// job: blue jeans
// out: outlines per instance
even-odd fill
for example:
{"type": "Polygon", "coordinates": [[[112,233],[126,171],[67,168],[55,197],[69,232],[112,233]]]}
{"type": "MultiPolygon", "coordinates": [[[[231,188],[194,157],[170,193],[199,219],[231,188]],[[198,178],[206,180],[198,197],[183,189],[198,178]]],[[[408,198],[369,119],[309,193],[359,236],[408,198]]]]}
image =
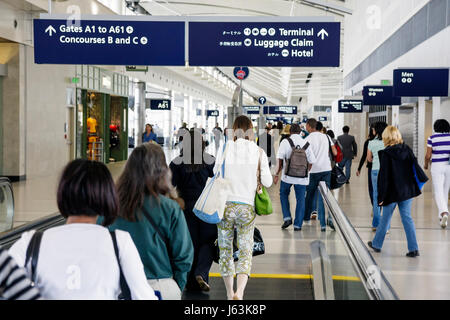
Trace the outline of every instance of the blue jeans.
{"type": "Polygon", "coordinates": [[[373,228],[377,228],[380,222],[381,218],[381,208],[378,204],[378,196],[377,183],[379,170],[372,170],[371,173],[372,186],[373,194],[373,217],[372,226],[373,228]]]}
{"type": "MultiPolygon", "coordinates": [[[[294,185],[294,187],[296,198],[296,208],[294,226],[296,228],[301,228],[303,221],[305,213],[305,198],[306,186],[302,185],[294,185]]],[[[292,184],[284,183],[286,182],[281,181],[280,192],[280,198],[282,210],[284,221],[292,220],[289,201],[289,195],[291,190],[292,184]]]]}
{"type": "MultiPolygon", "coordinates": [[[[326,185],[330,188],[331,178],[331,170],[326,172],[316,173],[310,173],[310,182],[306,189],[306,194],[305,217],[305,221],[309,221],[311,218],[311,213],[315,207],[314,197],[316,192],[319,193],[318,186],[320,181],[325,181],[326,185]]],[[[325,216],[325,210],[322,197],[318,194],[318,205],[317,205],[320,224],[322,228],[326,227],[325,216]]]]}
{"type": "Polygon", "coordinates": [[[371,173],[372,172],[371,168],[368,168],[368,178],[369,194],[371,202],[372,206],[373,204],[373,187],[371,173]]]}
{"type": "Polygon", "coordinates": [[[351,174],[352,159],[346,158],[344,158],[343,161],[338,164],[338,166],[342,169],[343,169],[345,165],[345,174],[347,178],[348,182],[350,180],[351,174]]]}
{"type": "Polygon", "coordinates": [[[378,249],[382,248],[386,233],[390,224],[394,210],[398,204],[402,222],[406,235],[408,246],[409,253],[418,250],[418,246],[417,242],[414,222],[411,216],[411,206],[414,199],[410,199],[405,201],[397,203],[393,203],[383,207],[383,213],[380,224],[378,228],[374,239],[372,244],[374,248],[378,249]]]}

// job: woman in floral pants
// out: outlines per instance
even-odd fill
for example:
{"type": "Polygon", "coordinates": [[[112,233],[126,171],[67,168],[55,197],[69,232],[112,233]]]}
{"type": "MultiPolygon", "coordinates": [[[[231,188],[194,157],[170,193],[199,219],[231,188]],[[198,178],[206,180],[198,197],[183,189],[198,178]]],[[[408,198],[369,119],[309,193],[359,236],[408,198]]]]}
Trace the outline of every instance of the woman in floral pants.
{"type": "Polygon", "coordinates": [[[245,116],[240,116],[234,122],[232,134],[233,138],[228,141],[225,150],[225,156],[221,152],[220,148],[214,171],[217,172],[222,165],[225,157],[225,164],[224,177],[231,182],[231,191],[228,197],[223,219],[218,225],[218,243],[220,250],[219,266],[227,291],[227,299],[242,300],[245,288],[251,272],[253,248],[254,243],[253,239],[256,215],[254,202],[257,186],[257,172],[259,160],[261,159],[261,184],[268,188],[272,185],[272,178],[266,153],[259,148],[254,141],[253,127],[250,119],[245,116]],[[238,261],[235,268],[233,256],[233,241],[235,227],[237,232],[237,243],[239,250],[238,261]],[[234,292],[234,277],[237,273],[237,290],[234,292]]]}

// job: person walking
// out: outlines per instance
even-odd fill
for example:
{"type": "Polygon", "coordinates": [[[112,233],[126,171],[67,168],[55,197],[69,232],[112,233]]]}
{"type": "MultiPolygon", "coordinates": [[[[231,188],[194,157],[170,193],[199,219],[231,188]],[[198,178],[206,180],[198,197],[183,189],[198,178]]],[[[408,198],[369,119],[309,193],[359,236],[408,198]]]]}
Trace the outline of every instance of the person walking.
{"type": "MultiPolygon", "coordinates": [[[[370,126],[368,139],[365,142],[363,150],[363,154],[360,160],[360,162],[356,174],[358,178],[361,174],[361,170],[364,164],[364,163],[368,162],[366,166],[368,170],[368,187],[369,195],[372,206],[373,206],[373,189],[371,173],[372,171],[372,162],[369,162],[367,158],[368,148],[369,142],[373,140],[374,139],[376,135],[375,130],[375,124],[371,124],[370,126]]],[[[372,216],[373,214],[373,209],[372,211],[372,216]]]]}
{"type": "MultiPolygon", "coordinates": [[[[330,137],[316,130],[317,123],[316,119],[312,118],[307,121],[306,128],[309,134],[305,141],[309,142],[311,150],[316,160],[312,165],[310,173],[310,182],[306,189],[305,219],[304,219],[306,224],[310,224],[311,216],[314,206],[314,201],[315,193],[319,192],[318,187],[320,182],[324,181],[329,189],[331,181],[331,164],[329,152],[331,147],[332,152],[335,157],[337,155],[337,151],[330,137]]],[[[318,195],[318,212],[322,232],[326,232],[325,210],[322,198],[318,195]]],[[[329,218],[328,221],[329,225],[332,226],[331,220],[329,218]]]]}
{"type": "Polygon", "coordinates": [[[263,149],[266,153],[267,156],[269,160],[269,167],[273,166],[272,165],[272,158],[276,155],[272,152],[274,152],[274,140],[272,136],[270,134],[270,127],[265,127],[265,132],[258,137],[257,145],[263,149]]]}
{"type": "Polygon", "coordinates": [[[157,143],[157,136],[154,132],[153,128],[150,124],[146,124],[146,131],[143,133],[142,138],[143,143],[148,143],[150,142],[157,143]]]}
{"type": "Polygon", "coordinates": [[[216,125],[214,129],[212,131],[214,137],[215,147],[216,155],[220,145],[220,143],[222,139],[223,131],[220,127],[218,123],[216,123],[216,125]]]}
{"type": "Polygon", "coordinates": [[[425,164],[424,168],[428,170],[430,161],[432,163],[431,167],[431,171],[435,201],[439,212],[440,226],[444,229],[448,226],[449,214],[448,197],[450,189],[450,125],[448,121],[444,119],[440,119],[435,122],[434,127],[435,134],[428,139],[427,148],[427,153],[425,157],[425,164]]]}
{"type": "Polygon", "coordinates": [[[416,171],[417,178],[421,183],[426,182],[428,178],[420,167],[412,151],[403,141],[402,136],[399,130],[392,126],[388,126],[382,134],[383,141],[386,149],[379,151],[380,167],[378,175],[378,197],[373,199],[381,206],[383,206],[383,214],[375,236],[372,242],[368,242],[368,246],[376,252],[380,252],[382,248],[384,241],[394,210],[398,205],[403,226],[406,234],[408,249],[407,257],[416,257],[420,255],[416,236],[414,221],[411,216],[411,206],[414,198],[420,195],[421,191],[417,182],[414,170],[416,171]]]}
{"type": "Polygon", "coordinates": [[[120,280],[122,272],[133,300],[158,300],[152,287],[147,283],[141,259],[129,232],[118,230],[112,233],[106,228],[116,219],[119,207],[116,191],[112,177],[108,169],[103,163],[81,159],[70,162],[65,168],[59,182],[57,192],[57,205],[62,216],[67,219],[66,224],[48,229],[42,233],[34,231],[25,232],[17,242],[9,249],[9,253],[15,260],[19,266],[29,268],[28,275],[35,280],[36,286],[44,299],[55,300],[117,300],[122,289],[120,280]],[[34,250],[30,256],[38,253],[38,263],[35,272],[28,266],[33,264],[26,260],[29,245],[33,245],[34,250]],[[102,217],[102,225],[96,224],[98,216],[102,217]]]}
{"type": "Polygon", "coordinates": [[[124,230],[130,233],[140,255],[148,282],[154,289],[160,291],[163,300],[180,300],[186,283],[188,274],[191,269],[194,253],[193,245],[184,214],[178,202],[178,197],[171,183],[170,173],[163,150],[159,145],[149,144],[144,144],[133,150],[117,183],[117,187],[120,206],[119,216],[114,223],[110,226],[110,230],[124,230]]]}
{"type": "Polygon", "coordinates": [[[301,231],[305,212],[305,198],[306,188],[309,184],[309,173],[306,178],[291,177],[286,174],[287,160],[291,158],[293,150],[297,148],[304,148],[309,165],[307,170],[309,171],[312,163],[316,160],[313,153],[309,148],[309,144],[300,136],[301,130],[299,124],[292,124],[290,131],[290,137],[284,140],[281,144],[277,154],[278,164],[278,170],[274,178],[274,184],[277,184],[279,179],[280,173],[282,172],[280,191],[280,198],[284,222],[281,229],[287,229],[292,223],[292,217],[290,209],[289,196],[292,186],[294,186],[296,201],[296,206],[294,226],[294,231],[301,231]]]}
{"type": "MultiPolygon", "coordinates": [[[[373,199],[377,199],[378,195],[378,176],[380,168],[379,151],[386,149],[382,137],[383,133],[387,126],[386,122],[377,122],[375,125],[375,132],[376,136],[373,140],[369,142],[368,147],[367,156],[367,160],[372,163],[371,176],[373,195],[372,194],[373,199]]],[[[373,208],[372,231],[375,232],[380,222],[381,216],[381,207],[379,206],[377,200],[373,204],[373,208]]]]}
{"type": "Polygon", "coordinates": [[[186,153],[182,153],[179,157],[175,158],[170,164],[170,168],[172,173],[172,183],[185,203],[184,213],[192,240],[194,248],[194,257],[192,267],[187,280],[186,289],[189,291],[197,291],[201,290],[207,293],[210,289],[209,280],[209,273],[213,260],[214,243],[217,238],[217,226],[203,222],[193,212],[194,205],[200,196],[204,188],[209,177],[214,177],[213,167],[214,169],[215,160],[213,156],[205,152],[206,144],[199,130],[190,130],[190,141],[185,141],[186,153]],[[190,150],[189,155],[187,150],[190,150]]]}
{"type": "Polygon", "coordinates": [[[253,240],[255,221],[255,196],[257,188],[257,175],[258,165],[260,161],[261,175],[261,184],[268,188],[273,184],[267,156],[263,150],[257,146],[254,140],[254,132],[251,120],[245,116],[238,116],[234,122],[232,135],[225,147],[225,151],[220,150],[213,172],[217,173],[225,159],[225,178],[231,182],[231,191],[228,197],[222,221],[218,225],[218,244],[220,249],[219,262],[219,268],[225,284],[228,299],[243,300],[244,292],[249,278],[252,264],[253,240]],[[237,232],[237,245],[239,249],[239,259],[235,268],[233,256],[233,240],[235,227],[237,232]],[[234,282],[233,277],[237,273],[237,288],[234,292],[234,282]]]}
{"type": "Polygon", "coordinates": [[[342,162],[338,164],[341,169],[345,168],[345,174],[347,178],[347,184],[351,183],[350,182],[351,174],[351,168],[353,159],[357,156],[357,145],[355,139],[355,137],[349,134],[350,130],[349,126],[343,126],[343,133],[345,133],[337,138],[337,139],[343,148],[343,154],[344,158],[342,162]]]}

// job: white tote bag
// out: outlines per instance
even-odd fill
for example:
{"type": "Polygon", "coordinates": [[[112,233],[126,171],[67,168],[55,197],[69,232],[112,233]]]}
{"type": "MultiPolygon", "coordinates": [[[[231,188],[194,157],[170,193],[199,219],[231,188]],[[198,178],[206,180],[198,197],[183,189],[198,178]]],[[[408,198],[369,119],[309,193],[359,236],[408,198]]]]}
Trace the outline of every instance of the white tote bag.
{"type": "Polygon", "coordinates": [[[222,165],[214,177],[208,179],[201,195],[195,205],[193,211],[196,216],[203,221],[210,224],[217,224],[222,221],[227,199],[231,191],[231,182],[224,178],[225,174],[226,145],[224,146],[223,161],[222,165]]]}

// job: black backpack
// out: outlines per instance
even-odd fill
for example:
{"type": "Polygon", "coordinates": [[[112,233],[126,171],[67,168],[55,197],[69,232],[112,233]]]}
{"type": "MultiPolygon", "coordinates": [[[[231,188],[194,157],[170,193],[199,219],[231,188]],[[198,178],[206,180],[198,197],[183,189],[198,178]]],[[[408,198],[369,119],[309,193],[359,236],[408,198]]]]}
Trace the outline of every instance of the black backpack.
{"type": "Polygon", "coordinates": [[[290,144],[292,148],[292,153],[290,158],[286,160],[286,166],[285,175],[290,177],[299,178],[308,178],[308,169],[309,163],[307,158],[306,151],[310,145],[308,141],[302,149],[300,146],[295,146],[293,140],[290,138],[286,138],[290,144]]]}

